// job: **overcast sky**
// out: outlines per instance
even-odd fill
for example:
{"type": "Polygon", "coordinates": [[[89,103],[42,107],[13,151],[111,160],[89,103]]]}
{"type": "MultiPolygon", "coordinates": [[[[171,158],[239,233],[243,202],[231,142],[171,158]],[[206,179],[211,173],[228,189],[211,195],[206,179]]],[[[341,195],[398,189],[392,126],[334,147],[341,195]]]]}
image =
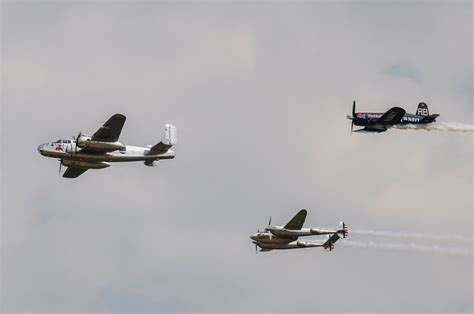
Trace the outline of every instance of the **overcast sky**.
{"type": "MultiPolygon", "coordinates": [[[[214,2],[54,2],[2,1],[1,194],[2,312],[30,311],[89,312],[227,311],[472,312],[473,257],[363,249],[339,245],[331,254],[318,249],[275,251],[256,254],[248,236],[266,225],[270,214],[275,224],[284,224],[301,208],[308,209],[307,227],[334,226],[344,219],[350,228],[472,235],[473,133],[461,133],[391,130],[381,134],[350,134],[350,122],[346,117],[355,98],[358,110],[382,112],[395,105],[414,113],[419,102],[424,100],[441,121],[473,123],[472,6],[471,1],[385,2],[234,2],[225,4],[214,2]],[[177,157],[150,168],[138,163],[115,164],[105,170],[90,170],[75,181],[58,176],[58,161],[40,156],[37,145],[83,132],[91,134],[115,112],[128,116],[120,141],[133,146],[158,143],[164,123],[174,123],[178,129],[177,157]]],[[[351,239],[385,241],[377,238],[358,239],[355,234],[351,239]]]]}

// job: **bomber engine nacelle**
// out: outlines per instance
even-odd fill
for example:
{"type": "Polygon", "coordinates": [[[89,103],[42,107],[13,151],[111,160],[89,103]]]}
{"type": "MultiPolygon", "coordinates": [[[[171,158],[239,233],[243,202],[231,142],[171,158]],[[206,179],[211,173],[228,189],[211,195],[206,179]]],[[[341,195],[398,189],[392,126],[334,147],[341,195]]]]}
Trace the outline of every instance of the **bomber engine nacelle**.
{"type": "Polygon", "coordinates": [[[153,167],[157,166],[158,161],[156,160],[146,160],[145,162],[144,160],[144,165],[149,167],[153,167]]]}
{"type": "Polygon", "coordinates": [[[310,231],[310,233],[314,235],[318,235],[321,234],[321,230],[317,228],[311,228],[310,231]]]}
{"type": "Polygon", "coordinates": [[[106,162],[90,162],[84,161],[68,160],[66,159],[62,161],[62,165],[69,167],[81,168],[86,169],[101,169],[106,168],[110,166],[110,164],[106,162]]]}
{"type": "Polygon", "coordinates": [[[308,246],[308,242],[304,241],[297,241],[296,243],[297,247],[303,248],[308,246]]]}
{"type": "Polygon", "coordinates": [[[80,135],[76,140],[76,145],[81,148],[88,148],[97,149],[103,151],[110,151],[121,150],[125,149],[125,145],[121,144],[120,142],[112,142],[94,141],[88,136],[80,135]]]}
{"type": "Polygon", "coordinates": [[[76,140],[76,143],[78,147],[83,148],[87,147],[87,142],[91,141],[91,137],[89,136],[81,135],[80,134],[76,140]]]}

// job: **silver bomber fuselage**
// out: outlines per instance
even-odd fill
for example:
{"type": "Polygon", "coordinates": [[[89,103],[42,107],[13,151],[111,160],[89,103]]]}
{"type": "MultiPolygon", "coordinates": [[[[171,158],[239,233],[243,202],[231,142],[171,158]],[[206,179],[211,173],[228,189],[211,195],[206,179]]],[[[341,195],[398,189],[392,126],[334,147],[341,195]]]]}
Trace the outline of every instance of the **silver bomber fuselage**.
{"type": "Polygon", "coordinates": [[[270,226],[272,227],[267,227],[266,230],[270,232],[274,235],[279,237],[292,238],[296,238],[300,236],[320,235],[324,235],[333,234],[341,231],[337,230],[334,230],[314,228],[303,228],[299,230],[292,230],[286,229],[282,226],[270,226]]]}
{"type": "Polygon", "coordinates": [[[266,243],[258,242],[254,241],[253,243],[263,249],[269,249],[267,250],[274,249],[278,250],[297,249],[303,248],[320,247],[324,247],[324,243],[315,243],[304,241],[294,241],[287,243],[266,243]]]}
{"type": "Polygon", "coordinates": [[[315,247],[323,247],[325,242],[319,243],[310,242],[304,241],[298,241],[297,237],[293,238],[281,238],[272,234],[271,232],[258,232],[250,237],[253,241],[252,242],[261,248],[270,250],[273,249],[282,249],[280,250],[289,249],[293,249],[315,247]]]}
{"type": "Polygon", "coordinates": [[[175,157],[175,152],[171,149],[163,153],[156,155],[146,155],[150,150],[149,148],[123,145],[116,141],[118,147],[123,147],[124,149],[101,153],[81,153],[81,148],[77,147],[75,142],[71,140],[71,143],[57,143],[57,142],[41,144],[38,148],[40,154],[47,157],[66,160],[73,160],[91,162],[122,162],[141,161],[165,159],[171,159],[175,157]]]}

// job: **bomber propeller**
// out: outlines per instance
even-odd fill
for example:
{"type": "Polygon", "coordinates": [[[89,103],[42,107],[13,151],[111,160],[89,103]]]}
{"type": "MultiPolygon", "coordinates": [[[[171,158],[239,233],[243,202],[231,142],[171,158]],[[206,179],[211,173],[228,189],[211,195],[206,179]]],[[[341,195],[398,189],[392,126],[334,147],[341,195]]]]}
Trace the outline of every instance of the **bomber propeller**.
{"type": "Polygon", "coordinates": [[[82,133],[80,130],[76,138],[75,149],[75,153],[77,153],[79,139],[81,138],[82,134],[82,133]]]}
{"type": "Polygon", "coordinates": [[[269,231],[269,227],[271,226],[271,222],[272,218],[270,215],[268,225],[265,229],[265,231],[269,231]]]}

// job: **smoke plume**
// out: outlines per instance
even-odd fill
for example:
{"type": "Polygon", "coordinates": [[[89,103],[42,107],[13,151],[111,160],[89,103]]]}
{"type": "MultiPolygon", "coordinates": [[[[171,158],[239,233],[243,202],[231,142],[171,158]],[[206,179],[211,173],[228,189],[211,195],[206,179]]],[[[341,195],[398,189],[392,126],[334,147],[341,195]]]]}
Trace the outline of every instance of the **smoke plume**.
{"type": "Polygon", "coordinates": [[[474,243],[474,238],[466,236],[450,234],[431,234],[421,233],[394,231],[367,230],[366,230],[351,230],[351,235],[365,235],[370,236],[385,237],[405,239],[417,239],[431,241],[439,241],[452,242],[472,244],[474,243]]]}
{"type": "Polygon", "coordinates": [[[440,131],[463,132],[474,132],[474,125],[452,122],[433,122],[435,123],[423,124],[417,124],[395,125],[392,127],[403,130],[423,130],[430,131],[435,130],[440,131]]]}
{"type": "Polygon", "coordinates": [[[389,250],[396,251],[406,251],[420,253],[433,253],[443,255],[451,255],[472,256],[472,248],[449,247],[434,245],[423,245],[415,243],[378,243],[370,241],[358,241],[344,240],[346,241],[341,241],[341,245],[354,247],[361,248],[368,248],[389,250]]]}

